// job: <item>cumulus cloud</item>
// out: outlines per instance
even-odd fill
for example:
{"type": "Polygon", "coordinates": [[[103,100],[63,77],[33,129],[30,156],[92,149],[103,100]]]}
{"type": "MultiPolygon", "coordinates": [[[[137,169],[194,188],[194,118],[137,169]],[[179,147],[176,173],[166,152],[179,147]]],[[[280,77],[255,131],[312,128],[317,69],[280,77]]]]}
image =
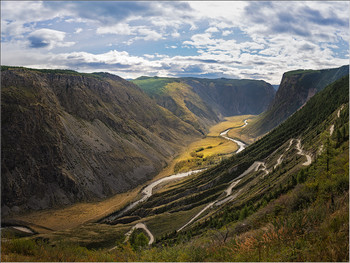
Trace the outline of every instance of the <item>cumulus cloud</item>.
{"type": "Polygon", "coordinates": [[[222,36],[227,36],[233,33],[233,32],[229,30],[225,30],[222,32],[222,36]]]}
{"type": "Polygon", "coordinates": [[[335,2],[328,2],[327,5],[323,5],[318,2],[304,2],[300,3],[292,2],[251,2],[245,7],[243,15],[246,17],[246,21],[241,21],[241,26],[248,32],[252,34],[265,34],[269,35],[286,34],[300,36],[313,41],[330,41],[334,39],[336,31],[331,29],[332,27],[344,32],[348,30],[349,25],[348,14],[349,3],[335,2]]]}
{"type": "Polygon", "coordinates": [[[171,35],[173,38],[177,38],[180,37],[180,33],[177,31],[173,31],[175,32],[171,33],[171,35]]]}
{"type": "Polygon", "coordinates": [[[323,68],[340,66],[348,63],[348,43],[349,39],[348,2],[299,2],[273,2],[241,1],[214,2],[196,1],[188,2],[162,1],[124,1],[67,1],[19,2],[1,1],[2,64],[49,68],[70,68],[80,71],[108,71],[128,78],[143,75],[261,78],[277,85],[283,72],[299,68],[323,68]]]}
{"type": "Polygon", "coordinates": [[[205,32],[214,33],[219,32],[219,30],[215,27],[209,27],[209,28],[205,30],[205,32]]]}
{"type": "Polygon", "coordinates": [[[66,33],[61,31],[54,30],[45,28],[41,29],[39,29],[30,33],[28,36],[29,43],[29,47],[34,48],[41,48],[46,47],[50,49],[54,48],[55,47],[66,47],[71,46],[75,44],[74,42],[65,42],[64,40],[66,33]]]}

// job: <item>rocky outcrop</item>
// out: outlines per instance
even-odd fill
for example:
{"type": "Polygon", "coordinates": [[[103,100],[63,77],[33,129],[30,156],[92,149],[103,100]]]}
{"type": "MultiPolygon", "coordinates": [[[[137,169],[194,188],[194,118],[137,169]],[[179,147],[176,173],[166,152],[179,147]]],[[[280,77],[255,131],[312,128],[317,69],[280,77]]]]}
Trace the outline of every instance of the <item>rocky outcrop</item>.
{"type": "Polygon", "coordinates": [[[349,66],[343,66],[339,68],[320,70],[297,70],[284,73],[278,90],[276,93],[275,97],[268,108],[254,124],[247,128],[247,130],[255,135],[261,135],[269,131],[285,120],[300,108],[304,106],[306,102],[318,92],[325,88],[328,85],[348,74],[349,74],[349,66]]]}
{"type": "Polygon", "coordinates": [[[151,178],[165,166],[168,160],[176,154],[182,145],[200,134],[190,125],[182,121],[167,110],[159,106],[135,85],[117,76],[104,73],[85,74],[69,71],[32,70],[23,68],[7,68],[1,73],[2,133],[2,164],[1,189],[3,213],[19,212],[28,209],[41,209],[71,204],[78,201],[94,200],[104,198],[130,189],[151,178]]]}

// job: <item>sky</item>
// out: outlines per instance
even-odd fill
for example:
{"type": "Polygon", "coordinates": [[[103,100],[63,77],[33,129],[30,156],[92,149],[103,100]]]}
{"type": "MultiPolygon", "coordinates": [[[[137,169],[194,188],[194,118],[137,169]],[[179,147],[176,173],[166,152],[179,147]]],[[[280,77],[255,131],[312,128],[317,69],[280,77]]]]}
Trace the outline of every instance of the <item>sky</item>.
{"type": "Polygon", "coordinates": [[[320,69],[336,67],[349,64],[349,1],[273,1],[269,2],[241,1],[96,1],[1,1],[1,65],[37,68],[71,69],[81,72],[108,72],[128,79],[143,76],[224,78],[244,79],[261,79],[275,85],[280,83],[282,75],[286,71],[300,69],[320,69]]]}

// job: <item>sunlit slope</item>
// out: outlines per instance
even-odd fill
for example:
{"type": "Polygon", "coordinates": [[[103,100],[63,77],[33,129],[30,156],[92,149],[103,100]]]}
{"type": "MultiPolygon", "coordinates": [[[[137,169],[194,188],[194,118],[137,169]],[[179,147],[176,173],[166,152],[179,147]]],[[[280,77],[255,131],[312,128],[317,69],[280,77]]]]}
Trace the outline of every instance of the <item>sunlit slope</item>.
{"type": "Polygon", "coordinates": [[[196,129],[204,134],[208,132],[208,128],[228,116],[250,114],[258,114],[265,110],[275,94],[271,85],[263,81],[249,80],[217,79],[179,78],[142,77],[132,81],[136,84],[160,105],[166,108],[186,122],[191,124],[196,129]]]}

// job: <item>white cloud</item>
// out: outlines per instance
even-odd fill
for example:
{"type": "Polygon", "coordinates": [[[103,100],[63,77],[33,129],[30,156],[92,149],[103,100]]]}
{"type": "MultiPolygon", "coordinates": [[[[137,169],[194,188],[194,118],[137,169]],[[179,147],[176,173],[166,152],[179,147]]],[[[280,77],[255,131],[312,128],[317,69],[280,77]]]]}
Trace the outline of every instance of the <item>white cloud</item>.
{"type": "Polygon", "coordinates": [[[43,29],[39,29],[32,32],[28,35],[29,46],[33,48],[41,48],[45,47],[46,48],[51,49],[55,47],[67,47],[71,46],[75,44],[74,42],[64,42],[64,40],[66,33],[61,31],[54,30],[45,28],[41,28],[43,29]]]}
{"type": "Polygon", "coordinates": [[[135,34],[133,31],[133,30],[128,24],[124,23],[121,23],[111,26],[98,27],[96,31],[97,34],[111,34],[124,35],[128,35],[135,34]]]}
{"type": "Polygon", "coordinates": [[[148,40],[156,41],[164,38],[163,37],[163,36],[157,32],[153,30],[146,28],[139,28],[137,31],[139,35],[141,35],[142,36],[138,37],[139,39],[148,40]]]}
{"type": "Polygon", "coordinates": [[[147,58],[151,59],[155,58],[155,55],[149,54],[144,54],[143,56],[147,58]]]}
{"type": "Polygon", "coordinates": [[[83,30],[82,28],[76,28],[74,33],[77,34],[81,33],[83,30]]]}
{"type": "Polygon", "coordinates": [[[233,32],[229,30],[225,30],[222,32],[222,36],[227,36],[233,33],[233,32]]]}
{"type": "Polygon", "coordinates": [[[205,32],[212,33],[219,32],[219,31],[217,27],[209,27],[209,28],[205,30],[205,32]]]}
{"type": "Polygon", "coordinates": [[[123,35],[130,36],[134,37],[124,42],[128,45],[130,45],[136,41],[140,40],[149,41],[157,41],[161,39],[164,39],[163,35],[154,30],[147,28],[149,27],[143,26],[131,26],[125,23],[120,23],[112,26],[100,27],[98,27],[96,33],[99,34],[108,34],[123,35]]]}
{"type": "Polygon", "coordinates": [[[183,44],[186,45],[192,45],[198,48],[208,47],[208,46],[217,44],[215,40],[211,38],[211,34],[209,33],[204,33],[202,34],[196,34],[191,37],[191,41],[184,41],[183,44]]]}
{"type": "Polygon", "coordinates": [[[178,31],[174,31],[171,35],[173,38],[177,38],[180,37],[180,33],[178,31]]]}

